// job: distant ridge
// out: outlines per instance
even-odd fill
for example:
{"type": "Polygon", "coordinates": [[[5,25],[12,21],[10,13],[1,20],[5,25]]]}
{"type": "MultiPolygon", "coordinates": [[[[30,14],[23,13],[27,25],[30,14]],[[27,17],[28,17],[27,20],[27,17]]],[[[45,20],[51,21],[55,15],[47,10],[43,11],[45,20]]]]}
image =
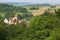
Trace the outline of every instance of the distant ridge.
{"type": "Polygon", "coordinates": [[[25,5],[28,6],[53,6],[50,4],[33,4],[31,5],[25,5]]]}
{"type": "Polygon", "coordinates": [[[6,2],[8,3],[4,3],[10,5],[19,6],[30,5],[34,3],[24,2],[6,2]]]}
{"type": "MultiPolygon", "coordinates": [[[[7,2],[2,4],[6,4],[16,6],[52,6],[53,4],[43,3],[39,4],[40,3],[36,3],[26,2],[7,2]]],[[[60,5],[60,4],[54,4],[55,5],[60,5]]],[[[1,4],[1,3],[0,2],[0,4],[1,4]]]]}
{"type": "Polygon", "coordinates": [[[8,2],[4,4],[6,4],[16,6],[35,6],[33,5],[38,6],[36,5],[41,6],[52,6],[50,4],[44,3],[40,4],[36,4],[28,2],[8,2]]]}

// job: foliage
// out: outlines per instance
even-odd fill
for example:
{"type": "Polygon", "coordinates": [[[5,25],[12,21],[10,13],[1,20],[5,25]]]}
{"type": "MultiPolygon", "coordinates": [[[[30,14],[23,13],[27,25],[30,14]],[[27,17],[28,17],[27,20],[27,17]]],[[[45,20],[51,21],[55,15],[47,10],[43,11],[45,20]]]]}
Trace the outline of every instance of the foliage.
{"type": "Polygon", "coordinates": [[[59,35],[60,31],[60,20],[54,16],[39,16],[32,18],[30,21],[29,25],[22,24],[12,25],[8,25],[4,23],[3,24],[3,20],[0,21],[0,40],[60,40],[60,33],[59,35]]]}
{"type": "MultiPolygon", "coordinates": [[[[29,28],[28,34],[29,33],[29,38],[35,38],[33,40],[53,40],[54,37],[54,40],[57,40],[58,39],[58,37],[54,36],[55,34],[54,34],[55,32],[52,32],[53,30],[55,31],[55,30],[57,30],[58,28],[60,28],[60,25],[59,24],[60,24],[60,20],[57,18],[53,16],[38,16],[33,18],[33,19],[30,20],[30,23],[28,27],[29,28]],[[52,34],[50,34],[51,32],[52,34]],[[57,38],[55,39],[55,38],[57,38]],[[52,35],[52,36],[51,36],[52,35]]],[[[59,34],[57,35],[57,33],[56,33],[56,35],[58,36],[59,34]]],[[[59,32],[59,31],[56,31],[56,32],[59,32]]]]}
{"type": "Polygon", "coordinates": [[[56,16],[60,19],[60,9],[57,9],[59,10],[54,12],[56,12],[56,16]]]}

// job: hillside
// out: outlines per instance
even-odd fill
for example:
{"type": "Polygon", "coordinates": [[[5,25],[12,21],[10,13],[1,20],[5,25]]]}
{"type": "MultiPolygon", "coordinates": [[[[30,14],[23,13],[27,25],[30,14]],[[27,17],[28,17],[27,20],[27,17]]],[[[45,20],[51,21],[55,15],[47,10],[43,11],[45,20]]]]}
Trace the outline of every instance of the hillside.
{"type": "Polygon", "coordinates": [[[28,11],[26,8],[20,6],[16,6],[5,4],[0,4],[0,15],[5,18],[8,18],[15,15],[15,14],[19,14],[24,18],[30,17],[31,13],[30,15],[28,11]]]}
{"type": "Polygon", "coordinates": [[[0,12],[14,12],[12,11],[19,12],[23,12],[20,10],[24,9],[25,9],[25,8],[14,6],[6,4],[0,4],[0,12]]]}

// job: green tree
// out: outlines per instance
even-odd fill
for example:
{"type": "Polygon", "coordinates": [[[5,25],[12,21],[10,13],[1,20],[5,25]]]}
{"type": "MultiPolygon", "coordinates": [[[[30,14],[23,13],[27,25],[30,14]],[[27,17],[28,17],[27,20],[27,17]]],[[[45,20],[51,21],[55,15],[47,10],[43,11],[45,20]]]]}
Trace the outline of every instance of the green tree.
{"type": "MultiPolygon", "coordinates": [[[[28,26],[28,38],[31,40],[46,40],[44,39],[48,40],[46,38],[50,37],[51,33],[50,35],[51,31],[52,32],[51,30],[55,30],[59,28],[60,28],[60,24],[59,26],[60,22],[60,20],[54,16],[36,16],[38,17],[34,17],[34,18],[30,20],[30,22],[28,26]]],[[[52,39],[53,39],[54,38],[52,38],[52,39]]],[[[51,38],[50,38],[50,39],[51,39],[51,38]]]]}
{"type": "Polygon", "coordinates": [[[56,13],[56,18],[57,16],[60,20],[60,9],[57,10],[59,11],[55,11],[56,13]]]}

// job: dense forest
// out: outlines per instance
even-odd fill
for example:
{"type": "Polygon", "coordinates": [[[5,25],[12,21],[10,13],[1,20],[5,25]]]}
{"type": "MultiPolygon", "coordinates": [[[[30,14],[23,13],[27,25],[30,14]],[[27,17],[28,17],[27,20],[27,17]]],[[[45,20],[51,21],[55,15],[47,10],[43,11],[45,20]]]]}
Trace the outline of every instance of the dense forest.
{"type": "MultiPolygon", "coordinates": [[[[29,20],[31,22],[28,25],[25,24],[24,23],[18,24],[17,25],[8,25],[4,23],[2,18],[0,18],[0,40],[60,40],[60,9],[58,11],[55,11],[55,14],[53,15],[52,14],[49,14],[49,12],[45,12],[45,14],[44,15],[36,16],[32,18],[29,20]]],[[[0,13],[2,13],[2,14],[4,13],[4,14],[6,14],[8,18],[8,13],[10,15],[10,14],[13,15],[15,12],[26,13],[26,12],[29,13],[25,8],[21,8],[21,7],[15,7],[10,5],[10,6],[9,5],[2,5],[2,4],[0,5],[0,13]],[[14,11],[16,11],[14,12],[14,11]],[[11,13],[12,13],[12,14],[11,13]]],[[[24,17],[25,17],[25,16],[24,17]]]]}

